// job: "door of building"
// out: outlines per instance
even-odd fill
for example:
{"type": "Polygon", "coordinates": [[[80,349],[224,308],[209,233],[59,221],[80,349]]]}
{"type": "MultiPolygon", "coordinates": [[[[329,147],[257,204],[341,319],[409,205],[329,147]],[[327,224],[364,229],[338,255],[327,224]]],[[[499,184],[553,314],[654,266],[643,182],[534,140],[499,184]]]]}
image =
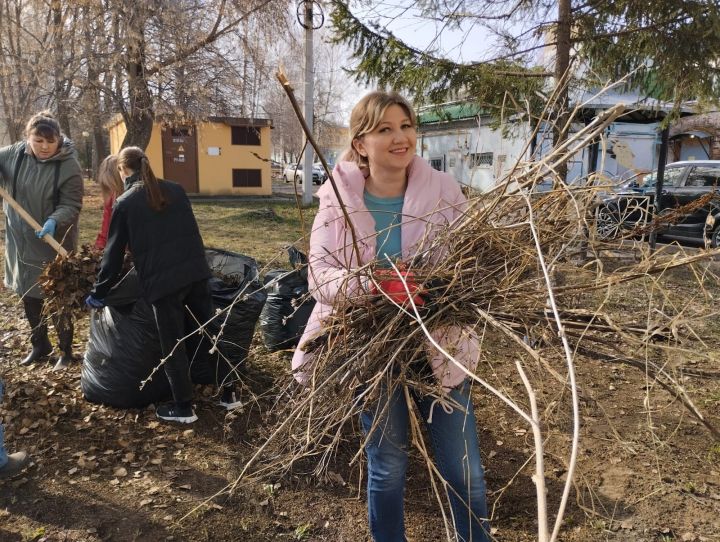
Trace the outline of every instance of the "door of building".
{"type": "Polygon", "coordinates": [[[163,178],[177,182],[189,193],[195,193],[199,192],[198,179],[198,165],[196,131],[191,127],[175,127],[162,130],[163,168],[163,178]]]}

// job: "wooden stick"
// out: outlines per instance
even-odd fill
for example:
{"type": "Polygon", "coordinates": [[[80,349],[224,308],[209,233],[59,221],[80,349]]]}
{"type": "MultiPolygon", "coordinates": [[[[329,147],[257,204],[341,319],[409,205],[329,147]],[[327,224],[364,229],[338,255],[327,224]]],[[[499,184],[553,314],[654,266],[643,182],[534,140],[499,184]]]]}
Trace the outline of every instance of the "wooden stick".
{"type": "MultiPolygon", "coordinates": [[[[0,196],[32,227],[34,231],[38,231],[42,229],[42,227],[19,203],[12,198],[4,188],[0,187],[0,196]]],[[[42,239],[47,243],[59,254],[64,257],[68,256],[68,251],[49,234],[45,234],[42,239]]]]}
{"type": "Polygon", "coordinates": [[[352,239],[353,249],[357,257],[358,265],[361,259],[361,254],[358,247],[357,241],[357,237],[354,226],[350,219],[346,206],[339,192],[331,171],[323,155],[319,146],[316,142],[310,129],[301,111],[294,94],[294,90],[282,69],[277,72],[276,76],[282,87],[289,99],[300,124],[306,136],[308,142],[312,147],[320,160],[327,175],[339,204],[352,239]]]}
{"type": "Polygon", "coordinates": [[[516,360],[516,368],[526,389],[531,407],[531,414],[533,421],[531,425],[533,433],[535,447],[536,471],[532,478],[536,487],[536,493],[538,505],[537,513],[538,519],[538,542],[548,542],[547,501],[544,468],[544,454],[543,441],[540,426],[541,422],[538,411],[536,397],[535,393],[519,360],[516,360]]]}

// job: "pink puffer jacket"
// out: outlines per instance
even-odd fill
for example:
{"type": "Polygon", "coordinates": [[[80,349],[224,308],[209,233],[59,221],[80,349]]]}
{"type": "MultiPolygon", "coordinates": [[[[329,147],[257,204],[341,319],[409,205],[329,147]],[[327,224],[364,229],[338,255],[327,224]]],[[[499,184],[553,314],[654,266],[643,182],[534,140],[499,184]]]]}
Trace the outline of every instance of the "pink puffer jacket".
{"type": "MultiPolygon", "coordinates": [[[[322,319],[331,313],[332,305],[339,295],[349,298],[365,294],[358,279],[348,280],[349,272],[375,259],[376,245],[375,221],[365,205],[363,198],[365,179],[362,171],[353,162],[339,162],[332,173],[355,230],[360,254],[359,262],[354,250],[350,230],[346,227],[344,217],[330,182],[325,183],[319,190],[320,208],[314,222],[310,240],[309,269],[309,286],[316,303],[292,361],[295,376],[302,384],[307,381],[309,368],[314,356],[303,351],[302,346],[307,340],[320,332],[322,319]]],[[[402,212],[401,232],[403,261],[409,261],[429,243],[440,229],[455,221],[467,206],[459,185],[451,175],[433,170],[426,161],[416,156],[409,166],[408,181],[402,212]]],[[[474,330],[449,326],[432,331],[433,339],[468,369],[474,370],[479,357],[479,342],[474,330]]],[[[429,344],[434,374],[446,389],[456,387],[467,377],[462,369],[429,344]]]]}

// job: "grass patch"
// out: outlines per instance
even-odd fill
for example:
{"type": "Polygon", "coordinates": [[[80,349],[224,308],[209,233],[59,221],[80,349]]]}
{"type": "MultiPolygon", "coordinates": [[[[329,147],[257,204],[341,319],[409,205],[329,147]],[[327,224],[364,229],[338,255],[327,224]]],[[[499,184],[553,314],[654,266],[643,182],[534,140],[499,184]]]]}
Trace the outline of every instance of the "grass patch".
{"type": "MultiPolygon", "coordinates": [[[[294,202],[223,201],[218,203],[208,202],[199,202],[192,204],[206,246],[234,251],[253,257],[263,266],[269,264],[275,267],[288,265],[285,246],[300,242],[299,248],[304,251],[302,224],[299,212],[294,202]]],[[[309,233],[317,208],[304,209],[305,221],[305,229],[309,233]]]]}
{"type": "Polygon", "coordinates": [[[94,244],[102,223],[103,207],[103,202],[99,188],[93,181],[86,180],[84,185],[85,193],[83,200],[83,207],[80,214],[79,231],[79,241],[81,245],[86,244],[94,244]]]}
{"type": "Polygon", "coordinates": [[[719,442],[712,445],[708,451],[707,458],[709,462],[714,463],[720,464],[720,442],[719,442]]]}
{"type": "MultiPolygon", "coordinates": [[[[286,201],[220,201],[216,202],[204,200],[192,203],[205,245],[209,247],[218,248],[241,253],[255,258],[261,267],[268,265],[272,267],[288,267],[285,246],[300,242],[298,246],[301,250],[306,251],[306,246],[302,241],[303,235],[300,214],[293,200],[286,201]]],[[[89,181],[85,185],[86,192],[80,217],[80,244],[94,243],[102,221],[103,204],[97,185],[89,181]]],[[[314,206],[303,210],[306,233],[310,231],[318,207],[314,206]]]]}

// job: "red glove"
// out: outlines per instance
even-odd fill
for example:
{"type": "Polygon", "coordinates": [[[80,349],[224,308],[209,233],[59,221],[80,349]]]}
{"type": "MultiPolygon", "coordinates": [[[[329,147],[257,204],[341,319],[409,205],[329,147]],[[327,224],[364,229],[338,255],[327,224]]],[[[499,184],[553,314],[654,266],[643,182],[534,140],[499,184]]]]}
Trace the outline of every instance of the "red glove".
{"type": "Polygon", "coordinates": [[[412,271],[400,271],[399,275],[405,279],[405,285],[394,270],[379,270],[374,273],[375,282],[371,282],[371,294],[378,294],[381,292],[387,295],[390,299],[399,304],[409,304],[409,298],[408,291],[412,294],[414,294],[412,298],[415,305],[420,306],[424,305],[425,301],[420,294],[421,288],[415,280],[414,275],[412,271]]]}

